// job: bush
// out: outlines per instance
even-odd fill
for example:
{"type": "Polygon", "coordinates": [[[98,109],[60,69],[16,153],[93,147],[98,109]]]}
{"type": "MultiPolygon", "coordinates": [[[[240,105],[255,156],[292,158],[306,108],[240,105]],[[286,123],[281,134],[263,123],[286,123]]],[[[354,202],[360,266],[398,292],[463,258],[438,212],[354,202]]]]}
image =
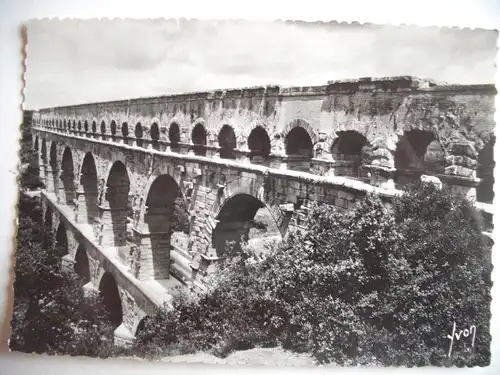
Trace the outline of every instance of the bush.
{"type": "Polygon", "coordinates": [[[41,210],[38,198],[28,196],[21,192],[18,205],[19,213],[19,222],[17,240],[14,288],[15,292],[14,305],[14,312],[11,323],[12,330],[10,348],[15,351],[58,354],[97,356],[109,350],[113,343],[108,340],[113,337],[113,331],[108,323],[109,319],[100,298],[91,300],[84,297],[81,281],[73,274],[65,272],[61,269],[61,260],[48,250],[53,246],[53,233],[46,233],[41,218],[41,210]]]}
{"type": "Polygon", "coordinates": [[[491,251],[483,239],[480,215],[468,200],[446,189],[440,190],[431,185],[412,186],[389,206],[375,196],[369,196],[358,202],[351,212],[339,212],[327,205],[315,205],[305,225],[307,231],[294,231],[278,246],[271,248],[263,259],[244,251],[221,264],[208,291],[200,296],[178,299],[170,311],[162,311],[148,323],[138,341],[138,346],[154,348],[150,353],[173,353],[173,349],[184,351],[209,350],[222,357],[234,350],[279,344],[288,349],[312,353],[319,363],[399,365],[486,365],[490,362],[489,337],[491,271],[491,251]],[[450,343],[446,336],[450,333],[454,321],[459,328],[474,323],[478,328],[474,350],[465,350],[469,342],[455,340],[452,358],[447,358],[450,343]]]}

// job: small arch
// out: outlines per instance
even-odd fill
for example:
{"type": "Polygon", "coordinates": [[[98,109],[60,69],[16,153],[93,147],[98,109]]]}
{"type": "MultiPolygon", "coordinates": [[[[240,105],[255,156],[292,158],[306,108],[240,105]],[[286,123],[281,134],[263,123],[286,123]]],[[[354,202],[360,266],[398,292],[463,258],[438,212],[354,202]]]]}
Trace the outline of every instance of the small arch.
{"type": "Polygon", "coordinates": [[[194,126],[191,136],[192,142],[194,145],[193,150],[195,154],[195,155],[206,156],[207,134],[206,130],[203,124],[199,123],[194,126]]]}
{"type": "Polygon", "coordinates": [[[77,129],[76,124],[76,120],[73,120],[73,130],[76,131],[77,129]]]}
{"type": "Polygon", "coordinates": [[[84,246],[80,244],[77,249],[75,256],[74,267],[75,272],[84,284],[85,284],[91,281],[90,273],[90,269],[88,256],[84,246]]]}
{"type": "Polygon", "coordinates": [[[101,135],[102,133],[103,135],[106,134],[106,125],[104,120],[102,120],[100,126],[101,135]]]}
{"type": "Polygon", "coordinates": [[[68,205],[73,205],[75,196],[74,173],[74,167],[71,149],[67,146],[64,151],[61,166],[61,174],[60,179],[62,180],[63,188],[63,201],[68,205]]]}
{"type": "Polygon", "coordinates": [[[121,127],[121,131],[122,135],[124,138],[128,138],[129,134],[128,124],[127,122],[123,122],[121,127]]]}
{"type": "Polygon", "coordinates": [[[176,152],[180,152],[180,130],[179,125],[175,122],[174,122],[170,125],[169,130],[169,139],[171,150],[171,151],[176,152]]]}
{"type": "Polygon", "coordinates": [[[85,120],[84,123],[84,130],[87,134],[89,130],[89,125],[87,120],[85,120]]]}
{"type": "Polygon", "coordinates": [[[222,127],[218,135],[218,143],[220,148],[219,153],[221,158],[230,159],[236,159],[235,151],[236,147],[236,138],[235,133],[233,129],[230,125],[225,124],[222,127]]]}
{"type": "Polygon", "coordinates": [[[345,175],[355,177],[360,177],[362,172],[362,149],[369,144],[369,143],[365,136],[356,131],[350,130],[345,131],[337,131],[337,137],[334,141],[331,147],[331,153],[334,160],[346,162],[343,166],[338,169],[334,172],[338,175],[345,175]]]}
{"type": "Polygon", "coordinates": [[[63,121],[63,128],[66,132],[67,128],[67,122],[65,118],[63,121]]]}
{"type": "Polygon", "coordinates": [[[256,163],[260,163],[264,161],[269,157],[271,149],[271,144],[269,136],[266,130],[261,126],[256,126],[251,132],[248,138],[248,146],[250,150],[250,157],[252,162],[256,163]]]}
{"type": "Polygon", "coordinates": [[[143,131],[142,126],[140,122],[138,122],[135,127],[134,135],[135,135],[136,142],[137,146],[142,147],[143,143],[143,131]]]}
{"type": "Polygon", "coordinates": [[[92,133],[95,135],[97,132],[97,125],[95,119],[92,123],[91,129],[92,127],[92,133]]]}
{"type": "Polygon", "coordinates": [[[110,272],[106,272],[101,279],[99,286],[99,291],[103,299],[103,303],[105,308],[108,315],[108,318],[113,328],[115,329],[122,324],[123,318],[123,313],[121,300],[119,290],[116,282],[114,278],[110,272]]]}
{"type": "Polygon", "coordinates": [[[290,156],[294,156],[303,158],[308,159],[312,158],[313,152],[313,144],[308,132],[304,128],[300,127],[295,127],[286,135],[285,142],[286,154],[290,156]]]}
{"type": "Polygon", "coordinates": [[[80,132],[82,129],[82,125],[80,119],[78,122],[77,130],[80,132]]]}
{"type": "Polygon", "coordinates": [[[114,137],[115,135],[116,137],[116,131],[117,126],[115,121],[113,120],[112,119],[110,126],[111,135],[114,137]]]}
{"type": "Polygon", "coordinates": [[[350,131],[341,131],[337,132],[337,137],[333,143],[331,151],[332,155],[335,160],[350,161],[355,161],[359,159],[361,155],[362,149],[368,142],[366,138],[363,135],[356,131],[348,130],[350,131]]]}
{"type": "Polygon", "coordinates": [[[160,133],[158,123],[155,122],[151,125],[150,134],[153,149],[158,150],[159,150],[159,143],[160,133]]]}

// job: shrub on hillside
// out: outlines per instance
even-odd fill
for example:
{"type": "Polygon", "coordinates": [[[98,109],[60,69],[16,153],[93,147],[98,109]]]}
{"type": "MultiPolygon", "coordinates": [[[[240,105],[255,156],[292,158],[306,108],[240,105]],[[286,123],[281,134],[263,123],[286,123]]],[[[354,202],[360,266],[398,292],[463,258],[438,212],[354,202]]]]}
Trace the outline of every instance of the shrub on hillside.
{"type": "Polygon", "coordinates": [[[389,207],[376,196],[368,196],[357,203],[351,212],[339,212],[328,205],[315,205],[304,226],[308,230],[291,232],[287,239],[259,259],[244,251],[223,263],[206,293],[196,298],[180,299],[169,312],[164,312],[152,319],[139,343],[166,349],[175,347],[191,351],[212,349],[219,355],[226,355],[231,350],[278,343],[292,350],[310,352],[320,363],[404,365],[487,365],[490,359],[489,334],[491,273],[491,251],[482,236],[482,225],[479,214],[468,200],[446,189],[440,190],[430,184],[410,188],[389,207]],[[478,329],[474,348],[466,351],[469,341],[455,342],[452,358],[448,358],[449,339],[454,321],[460,328],[474,323],[478,329]]]}
{"type": "Polygon", "coordinates": [[[403,364],[426,365],[432,364],[487,365],[490,360],[490,346],[491,337],[489,331],[491,291],[491,250],[482,233],[483,227],[481,216],[471,201],[446,188],[440,190],[431,184],[418,187],[409,187],[404,195],[394,202],[394,215],[403,240],[389,253],[388,265],[390,285],[383,297],[385,308],[392,313],[392,321],[386,323],[386,328],[396,333],[391,346],[393,362],[395,356],[403,364]],[[455,340],[451,359],[447,358],[450,341],[446,336],[451,333],[454,321],[459,329],[477,325],[477,333],[474,348],[471,348],[471,340],[455,340]]]}
{"type": "Polygon", "coordinates": [[[11,323],[12,330],[10,344],[12,350],[27,352],[96,356],[113,344],[105,339],[112,337],[112,330],[107,323],[109,319],[100,299],[89,300],[84,297],[81,281],[74,274],[61,270],[61,260],[51,251],[53,234],[46,231],[42,224],[40,203],[38,198],[28,196],[21,192],[18,205],[19,215],[16,255],[14,288],[15,292],[14,305],[14,312],[11,323]]]}

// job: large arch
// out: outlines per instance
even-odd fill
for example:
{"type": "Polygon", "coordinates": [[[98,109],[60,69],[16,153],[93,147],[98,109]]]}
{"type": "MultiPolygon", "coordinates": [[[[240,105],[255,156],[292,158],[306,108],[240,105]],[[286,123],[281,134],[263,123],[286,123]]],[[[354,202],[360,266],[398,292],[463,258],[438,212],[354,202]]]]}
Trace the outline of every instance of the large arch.
{"type": "Polygon", "coordinates": [[[58,176],[57,153],[57,146],[55,141],[54,140],[51,144],[50,148],[49,159],[49,171],[48,175],[49,183],[49,192],[57,194],[58,186],[58,181],[57,174],[58,176]]]}
{"type": "Polygon", "coordinates": [[[236,145],[236,136],[233,128],[230,125],[224,124],[220,130],[218,136],[218,143],[220,148],[219,153],[220,157],[226,159],[235,159],[236,157],[235,153],[236,145]]]}
{"type": "Polygon", "coordinates": [[[248,139],[248,147],[250,150],[250,158],[252,163],[260,164],[266,161],[270,154],[271,148],[271,144],[269,136],[266,130],[261,126],[256,126],[250,133],[248,139]]]}
{"type": "Polygon", "coordinates": [[[88,256],[84,246],[80,244],[77,249],[75,256],[74,265],[74,270],[84,284],[86,284],[91,281],[90,269],[88,256]]]}
{"type": "Polygon", "coordinates": [[[80,175],[80,184],[84,194],[79,199],[79,204],[78,219],[79,221],[83,221],[92,224],[98,216],[98,181],[96,164],[92,153],[89,152],[85,154],[82,164],[80,175]]]}
{"type": "Polygon", "coordinates": [[[103,222],[104,228],[102,244],[109,246],[120,247],[126,245],[127,217],[129,203],[128,196],[130,189],[130,181],[126,167],[121,161],[115,161],[112,166],[109,172],[106,183],[106,192],[103,201],[103,207],[104,211],[103,218],[103,222]]]}
{"type": "Polygon", "coordinates": [[[152,270],[151,275],[143,274],[141,278],[152,278],[159,279],[168,278],[169,274],[171,237],[174,232],[185,232],[189,230],[186,226],[188,219],[187,207],[183,205],[184,199],[180,188],[175,180],[169,174],[162,174],[155,178],[149,189],[145,204],[144,219],[144,226],[148,236],[142,239],[142,245],[143,249],[150,249],[152,262],[151,267],[145,267],[152,270]]]}
{"type": "Polygon", "coordinates": [[[193,145],[194,145],[193,150],[195,154],[195,155],[206,156],[207,134],[206,130],[203,124],[201,123],[197,123],[194,127],[192,131],[191,137],[193,145]]]}
{"type": "Polygon", "coordinates": [[[180,129],[179,125],[175,122],[174,122],[170,125],[169,130],[169,139],[171,151],[176,152],[180,152],[180,142],[181,138],[180,137],[180,129]]]}
{"type": "Polygon", "coordinates": [[[272,237],[281,237],[280,230],[269,210],[263,202],[252,195],[244,193],[237,193],[225,200],[216,217],[217,224],[212,234],[212,246],[216,251],[218,257],[226,257],[239,252],[241,249],[242,242],[250,243],[252,247],[255,251],[263,251],[263,241],[272,237]]]}
{"type": "Polygon", "coordinates": [[[70,205],[74,204],[75,195],[74,172],[74,167],[72,153],[69,147],[66,147],[64,151],[61,166],[61,170],[60,179],[62,182],[60,190],[60,194],[61,200],[64,204],[70,205]]]}
{"type": "Polygon", "coordinates": [[[118,286],[114,278],[111,273],[107,272],[102,276],[99,285],[99,291],[102,297],[104,306],[108,314],[108,318],[111,324],[114,329],[118,328],[123,322],[123,313],[122,304],[119,291],[118,286]]]}

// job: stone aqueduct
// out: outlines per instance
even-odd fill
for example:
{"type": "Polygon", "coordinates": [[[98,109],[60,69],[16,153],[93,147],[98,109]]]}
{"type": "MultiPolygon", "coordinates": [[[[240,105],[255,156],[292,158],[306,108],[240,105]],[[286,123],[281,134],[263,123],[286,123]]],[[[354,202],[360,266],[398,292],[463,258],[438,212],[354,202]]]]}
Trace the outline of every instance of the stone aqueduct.
{"type": "MultiPolygon", "coordinates": [[[[291,226],[300,226],[310,201],[322,201],[345,211],[360,197],[373,190],[390,200],[400,186],[424,174],[438,176],[442,182],[465,192],[473,199],[491,204],[492,191],[494,108],[495,89],[493,85],[437,85],[434,81],[403,77],[328,82],[325,86],[287,88],[270,86],[195,93],[43,109],[35,112],[32,119],[33,145],[39,156],[40,173],[47,187],[41,194],[46,226],[56,232],[56,247],[65,266],[75,270],[86,282],[87,293],[102,292],[115,326],[115,342],[121,344],[132,341],[143,317],[153,313],[156,307],[169,302],[177,285],[201,288],[215,261],[222,256],[226,242],[248,234],[255,213],[265,208],[283,236],[291,226]],[[174,224],[174,216],[183,218],[183,225],[174,224]]],[[[482,209],[489,212],[487,203],[482,209]]]]}

